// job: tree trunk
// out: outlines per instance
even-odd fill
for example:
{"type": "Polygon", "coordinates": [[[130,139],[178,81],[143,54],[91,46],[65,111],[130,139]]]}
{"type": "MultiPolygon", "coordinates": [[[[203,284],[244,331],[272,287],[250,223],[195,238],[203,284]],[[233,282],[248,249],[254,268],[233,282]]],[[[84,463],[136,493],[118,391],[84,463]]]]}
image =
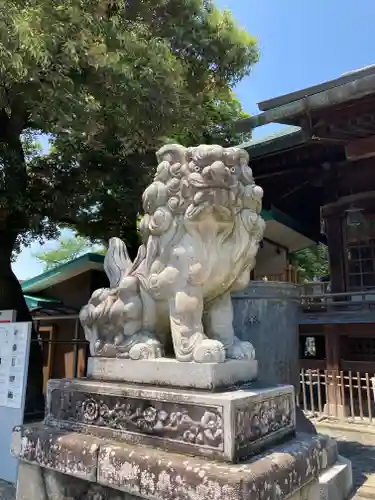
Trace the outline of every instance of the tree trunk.
{"type": "MultiPolygon", "coordinates": [[[[12,253],[17,236],[16,232],[5,229],[0,231],[0,310],[16,310],[17,313],[16,322],[29,322],[32,318],[25,300],[20,283],[13,272],[11,266],[11,259],[12,253]]],[[[30,414],[43,413],[44,409],[43,384],[43,359],[42,350],[38,340],[38,336],[36,331],[33,326],[31,339],[26,397],[25,413],[30,414]]]]}
{"type": "MultiPolygon", "coordinates": [[[[11,269],[11,258],[18,234],[28,228],[28,215],[26,211],[30,203],[23,203],[27,197],[28,177],[21,138],[21,134],[26,125],[28,117],[20,96],[13,95],[10,104],[10,110],[0,109],[0,153],[3,175],[0,187],[1,202],[0,209],[0,310],[16,310],[17,315],[16,322],[28,322],[32,319],[22,292],[21,285],[11,269]]],[[[33,327],[29,359],[29,364],[26,397],[25,413],[43,412],[44,407],[43,386],[43,356],[41,346],[39,345],[37,333],[33,327]]]]}

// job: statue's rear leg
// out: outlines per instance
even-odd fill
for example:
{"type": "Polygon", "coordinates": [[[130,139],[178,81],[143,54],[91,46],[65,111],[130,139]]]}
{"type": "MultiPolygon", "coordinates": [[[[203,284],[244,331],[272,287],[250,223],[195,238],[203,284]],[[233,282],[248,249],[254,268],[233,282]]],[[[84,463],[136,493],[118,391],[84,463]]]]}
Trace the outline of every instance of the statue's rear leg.
{"type": "MultiPolygon", "coordinates": [[[[118,353],[116,357],[127,357],[134,360],[145,359],[156,359],[164,356],[164,349],[162,344],[155,334],[154,330],[156,314],[155,302],[147,293],[140,289],[140,292],[139,300],[141,304],[141,310],[139,328],[131,335],[123,335],[121,343],[117,344],[118,353]]],[[[124,328],[124,332],[126,332],[127,324],[125,323],[124,328]]]]}
{"type": "Polygon", "coordinates": [[[169,302],[171,331],[176,359],[180,361],[213,362],[225,362],[225,350],[223,344],[217,340],[208,339],[203,331],[202,317],[203,311],[202,288],[186,284],[186,286],[176,290],[169,302]]]}
{"type": "Polygon", "coordinates": [[[129,358],[134,360],[149,359],[156,359],[164,356],[164,352],[163,347],[157,338],[150,332],[142,330],[125,340],[123,344],[117,346],[117,357],[129,358]]]}

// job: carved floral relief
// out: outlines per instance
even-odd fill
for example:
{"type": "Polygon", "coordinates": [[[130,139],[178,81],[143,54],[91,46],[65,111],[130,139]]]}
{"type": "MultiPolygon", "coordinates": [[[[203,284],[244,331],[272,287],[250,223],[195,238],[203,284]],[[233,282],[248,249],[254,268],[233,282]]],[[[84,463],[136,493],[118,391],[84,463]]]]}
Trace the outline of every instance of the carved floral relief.
{"type": "Polygon", "coordinates": [[[171,439],[191,444],[220,448],[223,446],[223,434],[222,411],[220,407],[208,407],[156,402],[138,399],[119,398],[114,396],[98,395],[86,395],[82,393],[70,393],[61,391],[59,407],[56,403],[59,399],[54,395],[51,411],[51,416],[59,420],[108,428],[112,430],[138,432],[171,439]]]}
{"type": "Polygon", "coordinates": [[[264,437],[272,433],[276,432],[293,424],[293,416],[294,408],[291,395],[283,395],[277,397],[252,404],[250,407],[238,409],[236,415],[236,442],[238,447],[248,444],[264,437]]]}

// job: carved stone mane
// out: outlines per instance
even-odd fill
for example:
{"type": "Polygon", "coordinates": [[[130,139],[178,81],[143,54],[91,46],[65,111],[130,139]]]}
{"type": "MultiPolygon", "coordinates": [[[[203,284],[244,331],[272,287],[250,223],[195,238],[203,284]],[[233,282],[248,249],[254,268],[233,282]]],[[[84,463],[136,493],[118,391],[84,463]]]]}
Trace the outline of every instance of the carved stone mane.
{"type": "Polygon", "coordinates": [[[230,293],[247,285],[264,230],[265,224],[260,215],[263,192],[254,182],[246,151],[236,148],[223,148],[219,146],[200,146],[189,149],[174,144],[165,146],[157,152],[158,166],[153,182],[143,193],[143,207],[145,214],[140,225],[142,243],[135,261],[131,262],[124,243],[116,238],[111,239],[104,267],[110,281],[110,288],[96,291],[81,312],[80,317],[93,355],[136,359],[162,357],[171,337],[176,358],[181,361],[221,362],[228,358],[254,358],[254,350],[249,343],[239,341],[234,335],[232,323],[232,309],[230,293]]]}

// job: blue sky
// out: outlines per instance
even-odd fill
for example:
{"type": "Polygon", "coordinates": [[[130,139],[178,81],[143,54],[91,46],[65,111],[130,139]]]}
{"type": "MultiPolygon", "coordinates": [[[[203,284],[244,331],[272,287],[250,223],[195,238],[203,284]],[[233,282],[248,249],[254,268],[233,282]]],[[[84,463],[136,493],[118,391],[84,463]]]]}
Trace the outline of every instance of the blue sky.
{"type": "MultiPolygon", "coordinates": [[[[337,77],[343,73],[364,67],[375,63],[375,36],[374,32],[375,0],[314,0],[313,2],[305,0],[217,0],[217,5],[222,8],[228,8],[242,25],[258,40],[261,53],[260,61],[255,67],[250,77],[242,81],[236,90],[245,110],[253,114],[258,112],[257,103],[265,99],[326,81],[337,77]]],[[[34,243],[30,248],[24,249],[14,265],[14,270],[20,279],[27,279],[42,272],[41,265],[31,255],[41,247],[34,243]]],[[[256,135],[269,133],[272,128],[256,129],[256,135]]],[[[56,242],[47,242],[42,248],[52,248],[56,246],[56,242]]]]}

